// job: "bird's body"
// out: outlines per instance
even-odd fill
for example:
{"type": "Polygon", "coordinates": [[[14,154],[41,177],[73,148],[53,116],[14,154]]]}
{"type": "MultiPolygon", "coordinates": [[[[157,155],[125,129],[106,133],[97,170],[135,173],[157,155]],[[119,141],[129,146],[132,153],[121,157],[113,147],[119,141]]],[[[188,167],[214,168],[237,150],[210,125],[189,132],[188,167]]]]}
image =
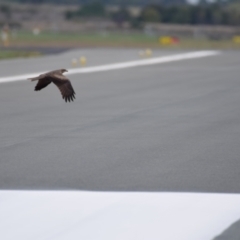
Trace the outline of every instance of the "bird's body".
{"type": "Polygon", "coordinates": [[[60,70],[56,70],[52,71],[42,74],[37,77],[31,78],[28,80],[34,81],[38,81],[37,85],[35,87],[35,91],[39,91],[44,88],[46,87],[52,82],[58,87],[61,93],[63,98],[66,102],[69,101],[69,102],[74,100],[75,96],[75,92],[71,84],[70,80],[63,75],[63,71],[64,72],[68,71],[64,69],[58,69],[60,70]]]}

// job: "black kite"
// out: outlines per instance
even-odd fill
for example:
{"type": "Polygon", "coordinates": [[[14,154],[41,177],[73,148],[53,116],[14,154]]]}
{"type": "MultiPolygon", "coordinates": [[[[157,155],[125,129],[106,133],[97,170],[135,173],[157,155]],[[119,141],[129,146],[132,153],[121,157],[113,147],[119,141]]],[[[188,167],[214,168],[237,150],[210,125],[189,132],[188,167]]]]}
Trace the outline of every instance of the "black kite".
{"type": "Polygon", "coordinates": [[[56,70],[48,72],[44,74],[39,75],[38,77],[30,78],[29,79],[29,80],[34,81],[38,81],[37,85],[35,87],[35,91],[39,91],[47,86],[52,82],[58,87],[62,95],[62,98],[65,99],[66,103],[68,100],[69,102],[74,100],[75,96],[75,93],[73,88],[69,79],[64,76],[63,73],[68,71],[65,69],[58,69],[60,70],[56,70]]]}

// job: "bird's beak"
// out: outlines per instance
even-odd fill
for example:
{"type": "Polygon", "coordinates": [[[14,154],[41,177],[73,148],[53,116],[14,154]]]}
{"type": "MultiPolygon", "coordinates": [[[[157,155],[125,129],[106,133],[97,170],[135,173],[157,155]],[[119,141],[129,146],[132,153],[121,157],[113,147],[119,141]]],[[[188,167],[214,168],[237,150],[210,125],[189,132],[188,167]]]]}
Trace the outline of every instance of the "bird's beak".
{"type": "Polygon", "coordinates": [[[68,72],[68,70],[65,70],[65,72],[68,72]]]}

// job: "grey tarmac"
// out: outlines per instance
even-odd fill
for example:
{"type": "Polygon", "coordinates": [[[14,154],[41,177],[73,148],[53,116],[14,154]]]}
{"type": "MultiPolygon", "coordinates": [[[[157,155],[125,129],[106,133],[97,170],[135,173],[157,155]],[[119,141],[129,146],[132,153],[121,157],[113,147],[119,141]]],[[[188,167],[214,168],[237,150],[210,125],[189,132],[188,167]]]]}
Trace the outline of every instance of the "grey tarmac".
{"type": "MultiPolygon", "coordinates": [[[[72,103],[66,103],[60,98],[58,90],[53,85],[39,92],[34,92],[34,84],[28,81],[6,83],[0,84],[0,189],[45,189],[49,190],[66,189],[109,191],[158,191],[236,193],[240,192],[240,85],[240,54],[229,51],[219,55],[200,59],[186,60],[163,64],[95,73],[79,74],[69,76],[76,92],[76,100],[72,103]]],[[[138,58],[136,49],[122,50],[93,49],[76,52],[69,52],[56,56],[41,57],[36,59],[16,60],[0,62],[1,76],[23,74],[62,67],[68,68],[69,60],[75,55],[87,54],[89,66],[134,60],[138,58]]],[[[156,56],[165,56],[176,52],[155,51],[156,56]]]]}

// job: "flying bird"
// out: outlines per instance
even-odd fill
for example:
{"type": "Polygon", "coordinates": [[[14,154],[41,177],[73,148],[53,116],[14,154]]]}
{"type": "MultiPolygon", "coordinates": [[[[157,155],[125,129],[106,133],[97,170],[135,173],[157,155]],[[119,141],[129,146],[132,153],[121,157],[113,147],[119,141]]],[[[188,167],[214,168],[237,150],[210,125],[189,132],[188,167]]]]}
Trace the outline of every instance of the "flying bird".
{"type": "Polygon", "coordinates": [[[60,70],[56,70],[45,73],[38,76],[38,77],[31,78],[27,79],[33,81],[38,81],[37,85],[35,87],[35,91],[39,91],[44,88],[46,87],[52,82],[58,87],[61,93],[62,97],[66,102],[69,101],[69,102],[74,100],[75,98],[75,92],[71,84],[70,80],[63,75],[64,72],[68,72],[67,71],[66,69],[58,69],[60,70]]]}

